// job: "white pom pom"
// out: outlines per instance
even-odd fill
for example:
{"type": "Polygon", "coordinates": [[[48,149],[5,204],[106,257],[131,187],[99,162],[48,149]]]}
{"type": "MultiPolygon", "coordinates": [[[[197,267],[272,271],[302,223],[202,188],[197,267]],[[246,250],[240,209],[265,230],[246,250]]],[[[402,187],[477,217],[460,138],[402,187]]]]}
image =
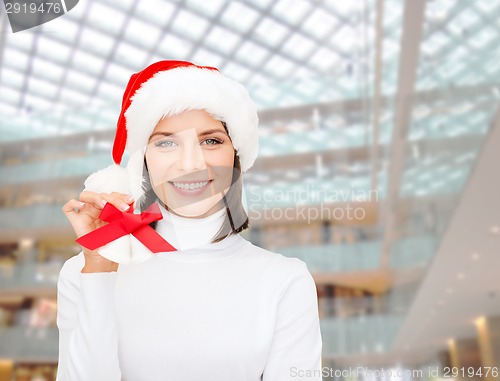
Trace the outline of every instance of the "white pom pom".
{"type": "Polygon", "coordinates": [[[113,164],[92,174],[84,181],[85,189],[83,190],[99,193],[108,193],[117,192],[126,194],[130,194],[130,184],[129,175],[127,169],[115,164],[113,164]]]}

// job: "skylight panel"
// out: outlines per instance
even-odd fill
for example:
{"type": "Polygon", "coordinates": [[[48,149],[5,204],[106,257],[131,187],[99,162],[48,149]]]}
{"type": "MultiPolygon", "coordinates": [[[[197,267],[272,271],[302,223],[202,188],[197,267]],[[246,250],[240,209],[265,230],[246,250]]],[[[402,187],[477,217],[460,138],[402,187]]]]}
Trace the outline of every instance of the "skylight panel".
{"type": "Polygon", "coordinates": [[[73,87],[77,90],[81,92],[89,93],[93,88],[96,82],[96,78],[82,73],[75,70],[69,70],[66,79],[66,85],[73,87]]]}
{"type": "Polygon", "coordinates": [[[73,21],[78,22],[76,23],[81,24],[83,19],[85,15],[88,11],[88,8],[92,6],[93,2],[81,1],[79,6],[77,6],[69,12],[64,15],[64,18],[68,18],[73,21]]]}
{"type": "Polygon", "coordinates": [[[65,17],[59,17],[53,20],[49,24],[52,32],[53,29],[55,33],[52,33],[53,38],[66,43],[72,44],[76,41],[78,33],[79,27],[82,27],[76,22],[70,19],[65,17]]]}
{"type": "Polygon", "coordinates": [[[435,32],[437,33],[433,33],[431,37],[426,41],[422,44],[422,48],[421,48],[423,52],[431,56],[433,56],[443,48],[449,41],[449,39],[444,36],[442,32],[435,32]]]}
{"type": "Polygon", "coordinates": [[[303,19],[305,15],[312,7],[311,3],[303,0],[296,0],[292,1],[286,0],[279,0],[273,7],[271,11],[274,15],[289,23],[296,25],[298,23],[303,19]]]}
{"type": "Polygon", "coordinates": [[[129,66],[142,69],[143,66],[145,66],[148,53],[146,50],[142,50],[133,46],[125,41],[121,41],[116,51],[116,62],[126,62],[128,67],[129,66]]]}
{"type": "Polygon", "coordinates": [[[53,63],[48,60],[42,59],[38,57],[34,57],[33,60],[32,70],[33,76],[46,79],[54,83],[58,83],[62,80],[64,73],[64,67],[53,63]]]}
{"type": "Polygon", "coordinates": [[[124,33],[124,39],[133,43],[143,49],[152,49],[157,44],[159,40],[161,35],[161,31],[158,27],[154,26],[149,23],[135,19],[131,19],[128,23],[126,29],[124,33]]]}
{"type": "Polygon", "coordinates": [[[116,9],[118,9],[125,13],[129,12],[137,1],[135,0],[122,0],[118,1],[112,0],[105,0],[110,6],[116,9]]]}
{"type": "Polygon", "coordinates": [[[270,55],[270,51],[265,48],[258,45],[250,41],[245,41],[241,47],[238,50],[235,55],[239,59],[246,62],[250,63],[252,66],[256,67],[260,66],[263,62],[270,55]]]}
{"type": "Polygon", "coordinates": [[[260,72],[255,72],[252,77],[249,83],[250,84],[251,84],[254,88],[250,90],[255,90],[259,88],[257,87],[268,85],[270,81],[269,77],[265,76],[260,72]]]}
{"type": "Polygon", "coordinates": [[[481,21],[477,13],[470,10],[465,10],[461,12],[456,16],[456,17],[452,19],[451,24],[455,23],[459,25],[463,28],[469,28],[474,25],[475,25],[481,21]]]}
{"type": "Polygon", "coordinates": [[[386,38],[383,42],[383,50],[382,54],[383,58],[384,61],[388,61],[395,57],[399,52],[400,51],[400,47],[394,40],[386,38]]]}
{"type": "Polygon", "coordinates": [[[344,25],[335,34],[332,39],[335,45],[339,47],[342,52],[347,53],[357,52],[359,48],[363,42],[360,38],[359,34],[352,26],[348,25],[344,25]]]}
{"type": "Polygon", "coordinates": [[[114,45],[115,41],[111,36],[107,35],[89,27],[83,29],[81,34],[80,47],[90,52],[94,52],[101,56],[105,56],[109,55],[114,45]]]}
{"type": "Polygon", "coordinates": [[[83,127],[88,127],[89,125],[89,121],[87,118],[83,118],[81,117],[83,116],[70,113],[66,116],[65,121],[65,125],[70,127],[73,131],[80,129],[83,127]]]}
{"type": "Polygon", "coordinates": [[[167,34],[163,39],[158,48],[158,52],[163,55],[167,58],[185,59],[189,53],[193,45],[191,42],[171,34],[167,34]]]}
{"type": "Polygon", "coordinates": [[[497,2],[489,0],[479,0],[481,1],[476,1],[474,4],[477,8],[481,10],[484,14],[488,14],[500,5],[497,2]]]}
{"type": "Polygon", "coordinates": [[[277,78],[283,79],[287,78],[291,75],[293,70],[295,66],[292,62],[277,55],[275,55],[269,60],[265,66],[265,71],[271,74],[277,78]]]}
{"type": "Polygon", "coordinates": [[[80,106],[85,105],[89,98],[87,95],[84,95],[80,92],[72,89],[68,87],[66,87],[62,89],[61,96],[61,103],[72,106],[80,106]]]}
{"type": "Polygon", "coordinates": [[[263,100],[268,103],[273,103],[274,101],[280,94],[279,90],[276,87],[272,86],[267,86],[265,87],[257,88],[254,93],[257,97],[263,100]]]}
{"type": "MultiPolygon", "coordinates": [[[[17,71],[4,65],[0,68],[2,71],[2,75],[1,77],[2,81],[2,85],[7,85],[11,87],[18,88],[20,88],[25,78],[24,74],[17,71]]],[[[2,90],[3,92],[3,87],[2,90]]]]}
{"type": "Polygon", "coordinates": [[[42,95],[38,96],[33,94],[29,92],[28,92],[24,95],[25,105],[30,107],[31,109],[39,111],[40,110],[45,110],[50,108],[53,104],[54,103],[50,100],[45,99],[42,95]]]}
{"type": "Polygon", "coordinates": [[[207,29],[209,25],[208,21],[186,10],[181,9],[173,21],[172,26],[173,30],[190,37],[193,39],[198,40],[202,38],[207,29]]]}
{"type": "Polygon", "coordinates": [[[123,93],[123,87],[111,82],[107,81],[101,81],[98,86],[97,92],[96,96],[111,103],[121,101],[123,93]]]}
{"type": "Polygon", "coordinates": [[[274,0],[251,0],[250,2],[260,8],[264,9],[269,7],[270,5],[274,0]]]}
{"type": "Polygon", "coordinates": [[[224,61],[223,57],[219,55],[209,51],[207,49],[201,48],[196,51],[196,52],[193,57],[193,62],[198,62],[205,66],[210,66],[217,67],[221,66],[224,61]]]}
{"type": "Polygon", "coordinates": [[[132,70],[127,69],[122,66],[117,64],[113,62],[109,62],[104,78],[108,81],[112,82],[118,85],[123,84],[124,87],[128,82],[132,74],[132,70]]]}
{"type": "Polygon", "coordinates": [[[310,69],[306,66],[301,66],[297,68],[298,69],[294,72],[294,76],[296,79],[303,80],[309,80],[314,79],[315,75],[315,73],[310,69]]]}
{"type": "Polygon", "coordinates": [[[17,33],[15,34],[7,34],[6,39],[6,45],[16,48],[18,50],[26,52],[30,52],[33,44],[35,33],[17,33]]]}
{"type": "Polygon", "coordinates": [[[303,95],[309,98],[316,94],[320,91],[321,87],[321,85],[316,81],[311,80],[309,81],[302,81],[298,83],[295,87],[295,91],[298,93],[303,95]]]}
{"type": "Polygon", "coordinates": [[[43,57],[47,58],[62,64],[66,65],[70,57],[71,48],[62,43],[53,40],[41,35],[38,40],[38,54],[43,57]]]}
{"type": "Polygon", "coordinates": [[[282,50],[286,53],[295,58],[299,60],[305,60],[311,53],[315,49],[316,45],[313,41],[299,33],[294,33],[286,42],[283,46],[282,50]]]}
{"type": "Polygon", "coordinates": [[[41,96],[45,96],[45,98],[51,100],[55,98],[57,94],[59,87],[57,84],[52,83],[48,81],[41,80],[35,77],[31,77],[29,81],[29,86],[28,93],[38,94],[41,96]]]}
{"type": "Polygon", "coordinates": [[[347,2],[342,2],[331,0],[326,0],[327,5],[332,9],[338,14],[346,18],[351,18],[352,14],[361,11],[364,6],[362,2],[353,2],[345,1],[347,2]]]}
{"type": "Polygon", "coordinates": [[[145,20],[154,24],[161,27],[165,25],[171,18],[176,8],[176,6],[169,2],[166,2],[162,0],[150,0],[146,1],[138,1],[135,12],[138,16],[145,20]]]}
{"type": "Polygon", "coordinates": [[[77,50],[74,54],[73,64],[75,68],[79,69],[88,73],[98,76],[102,71],[105,65],[105,61],[103,58],[99,58],[94,55],[85,52],[81,50],[77,50]]]}
{"type": "Polygon", "coordinates": [[[490,59],[488,63],[484,66],[487,73],[491,75],[498,75],[499,73],[498,74],[500,67],[500,61],[496,58],[492,58],[494,59],[490,59]]]}
{"type": "MultiPolygon", "coordinates": [[[[0,93],[0,104],[7,103],[11,105],[16,106],[19,104],[21,98],[21,94],[19,90],[10,88],[6,86],[2,86],[2,90],[0,93]]],[[[6,72],[3,70],[2,75],[6,72]]]]}
{"type": "MultiPolygon", "coordinates": [[[[17,107],[14,106],[6,103],[4,101],[0,103],[0,114],[3,115],[7,116],[8,115],[13,115],[17,113],[17,107]]],[[[5,140],[5,138],[0,138],[0,140],[5,140]]]]}
{"type": "Polygon", "coordinates": [[[204,0],[187,0],[188,7],[199,10],[204,14],[211,18],[215,16],[220,10],[225,3],[225,0],[212,0],[208,1],[204,0]]]}
{"type": "Polygon", "coordinates": [[[339,23],[338,19],[326,13],[322,9],[317,9],[308,17],[302,25],[302,28],[317,38],[324,39],[330,32],[336,28],[339,23]]]}
{"type": "Polygon", "coordinates": [[[206,44],[212,48],[212,49],[220,51],[226,54],[228,54],[234,50],[238,45],[242,39],[237,34],[230,31],[228,29],[217,26],[214,26],[207,36],[205,40],[206,44]]]}
{"type": "Polygon", "coordinates": [[[263,19],[259,24],[255,30],[253,35],[261,41],[262,43],[276,47],[282,42],[285,37],[289,32],[289,29],[272,20],[268,19],[263,19]]]}
{"type": "Polygon", "coordinates": [[[106,5],[101,2],[93,2],[88,6],[91,6],[90,13],[88,18],[89,22],[89,26],[96,25],[102,30],[114,36],[119,36],[121,32],[123,25],[125,21],[125,15],[121,12],[116,9],[106,5]]]}
{"type": "Polygon", "coordinates": [[[25,53],[18,50],[7,47],[4,52],[4,59],[3,57],[4,62],[9,64],[15,67],[18,71],[24,72],[27,70],[29,63],[29,56],[25,53]]]}
{"type": "Polygon", "coordinates": [[[474,35],[474,39],[473,37],[470,42],[475,48],[479,49],[483,48],[493,40],[497,35],[497,33],[493,31],[490,27],[483,27],[479,32],[474,35]]]}
{"type": "Polygon", "coordinates": [[[316,53],[312,56],[310,60],[310,64],[315,67],[324,72],[328,71],[333,68],[335,63],[339,62],[340,59],[338,55],[329,49],[322,47],[316,51],[316,53]]]}
{"type": "Polygon", "coordinates": [[[226,25],[228,25],[237,30],[243,33],[247,33],[252,26],[257,22],[260,17],[260,13],[253,9],[239,2],[230,2],[229,7],[226,9],[221,17],[221,21],[226,25]]]}
{"type": "Polygon", "coordinates": [[[229,61],[225,66],[223,70],[224,74],[231,78],[243,83],[248,79],[251,74],[250,70],[240,65],[233,61],[229,61]]]}

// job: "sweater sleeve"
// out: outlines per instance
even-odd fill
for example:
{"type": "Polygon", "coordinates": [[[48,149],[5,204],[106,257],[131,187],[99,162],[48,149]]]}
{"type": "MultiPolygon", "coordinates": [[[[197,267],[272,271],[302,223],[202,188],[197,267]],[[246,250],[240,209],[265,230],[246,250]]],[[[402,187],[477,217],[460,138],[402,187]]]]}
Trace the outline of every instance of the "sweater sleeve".
{"type": "Polygon", "coordinates": [[[317,294],[315,282],[306,265],[302,260],[296,259],[297,263],[293,270],[291,278],[279,301],[275,327],[270,351],[264,371],[262,381],[269,381],[302,380],[315,381],[322,380],[321,372],[322,368],[322,342],[319,319],[317,294]]]}
{"type": "Polygon", "coordinates": [[[114,286],[116,282],[117,272],[87,273],[81,273],[83,252],[79,254],[79,258],[74,257],[65,262],[60,272],[57,284],[57,324],[59,332],[59,355],[56,381],[121,381],[121,374],[118,358],[118,340],[113,305],[114,286]]]}

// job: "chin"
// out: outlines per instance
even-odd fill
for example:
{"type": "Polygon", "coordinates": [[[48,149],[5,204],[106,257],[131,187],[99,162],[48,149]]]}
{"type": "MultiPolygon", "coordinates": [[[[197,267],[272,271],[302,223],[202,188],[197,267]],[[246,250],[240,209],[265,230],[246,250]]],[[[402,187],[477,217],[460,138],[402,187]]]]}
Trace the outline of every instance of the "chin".
{"type": "Polygon", "coordinates": [[[207,199],[200,202],[182,206],[182,207],[169,207],[177,214],[186,217],[191,217],[195,218],[204,215],[211,210],[222,200],[220,196],[218,199],[207,199]]]}

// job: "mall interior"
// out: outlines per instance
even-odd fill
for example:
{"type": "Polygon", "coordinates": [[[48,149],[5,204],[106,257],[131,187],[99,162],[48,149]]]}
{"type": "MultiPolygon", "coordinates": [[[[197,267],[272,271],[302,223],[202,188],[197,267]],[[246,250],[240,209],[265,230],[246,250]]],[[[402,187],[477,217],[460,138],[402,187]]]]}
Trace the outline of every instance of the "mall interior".
{"type": "Polygon", "coordinates": [[[0,12],[0,381],[54,381],[58,362],[57,279],[63,263],[80,252],[73,229],[60,209],[68,200],[79,197],[86,176],[112,163],[111,151],[124,88],[132,74],[158,60],[175,59],[218,68],[224,74],[243,83],[257,105],[259,116],[259,155],[253,167],[244,174],[244,196],[251,226],[240,234],[253,243],[281,255],[304,260],[316,283],[323,347],[324,380],[386,381],[381,369],[395,371],[392,380],[498,380],[500,363],[500,50],[500,2],[485,0],[361,0],[353,1],[312,0],[81,0],[74,8],[47,23],[14,33],[4,6],[0,12]],[[366,372],[351,372],[361,366],[366,372]]]}

